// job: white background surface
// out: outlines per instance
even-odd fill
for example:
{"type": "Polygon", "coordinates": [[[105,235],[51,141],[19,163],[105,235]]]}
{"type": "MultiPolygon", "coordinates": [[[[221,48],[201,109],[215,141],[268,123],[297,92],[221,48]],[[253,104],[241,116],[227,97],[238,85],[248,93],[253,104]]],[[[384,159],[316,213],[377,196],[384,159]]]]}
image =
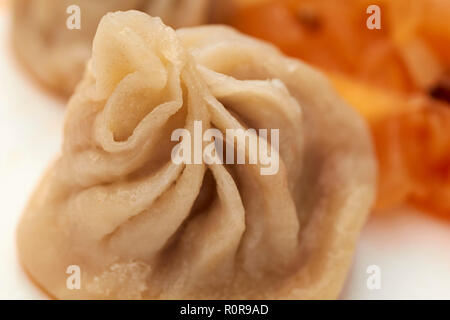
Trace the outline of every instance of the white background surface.
{"type": "MultiPolygon", "coordinates": [[[[45,295],[37,289],[24,273],[18,261],[15,243],[15,231],[18,220],[28,198],[39,178],[50,161],[57,155],[62,139],[62,128],[64,116],[64,103],[50,96],[41,90],[18,64],[10,48],[9,29],[9,19],[4,8],[0,7],[0,205],[0,299],[47,299],[45,295]]],[[[450,299],[450,222],[439,221],[411,209],[399,209],[386,214],[384,218],[372,217],[361,235],[354,261],[346,286],[342,294],[342,299],[450,299]],[[378,265],[381,269],[381,290],[369,290],[365,284],[369,275],[365,272],[370,265],[378,265]]]]}

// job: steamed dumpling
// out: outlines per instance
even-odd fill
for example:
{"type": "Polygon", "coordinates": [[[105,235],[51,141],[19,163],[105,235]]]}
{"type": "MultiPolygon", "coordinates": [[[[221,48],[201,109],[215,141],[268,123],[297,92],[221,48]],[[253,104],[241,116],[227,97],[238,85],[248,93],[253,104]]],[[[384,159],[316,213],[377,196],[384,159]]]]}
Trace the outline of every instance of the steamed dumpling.
{"type": "Polygon", "coordinates": [[[161,20],[136,11],[110,13],[101,20],[93,45],[93,55],[84,78],[68,105],[62,153],[41,181],[24,214],[18,229],[19,256],[32,277],[56,298],[211,299],[233,298],[276,299],[336,298],[342,288],[350,263],[356,240],[373,202],[375,178],[374,154],[366,126],[357,114],[344,104],[321,74],[296,60],[285,57],[273,46],[243,35],[228,27],[210,26],[174,30],[164,25],[161,20]],[[176,143],[170,140],[173,131],[183,127],[193,134],[195,121],[201,121],[204,129],[279,129],[279,148],[269,147],[279,158],[279,170],[273,175],[261,175],[262,164],[175,164],[170,155],[176,143]],[[71,265],[78,265],[82,273],[81,290],[68,290],[66,269],[71,265]]]}
{"type": "Polygon", "coordinates": [[[74,0],[13,0],[14,16],[13,39],[17,54],[22,61],[38,80],[51,89],[67,97],[73,93],[76,85],[81,79],[85,64],[91,55],[92,40],[101,17],[108,12],[133,9],[144,11],[160,17],[168,24],[174,27],[191,26],[208,22],[209,14],[213,0],[74,0]],[[65,11],[72,5],[79,5],[81,13],[81,30],[69,30],[66,26],[66,21],[71,14],[65,11]]]}

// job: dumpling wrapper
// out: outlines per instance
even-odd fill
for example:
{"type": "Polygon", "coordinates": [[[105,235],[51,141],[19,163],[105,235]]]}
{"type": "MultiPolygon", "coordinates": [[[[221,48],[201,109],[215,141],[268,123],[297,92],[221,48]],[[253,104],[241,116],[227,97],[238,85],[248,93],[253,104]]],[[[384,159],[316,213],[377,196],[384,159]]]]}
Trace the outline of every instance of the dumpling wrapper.
{"type": "Polygon", "coordinates": [[[18,243],[20,258],[31,276],[54,297],[65,299],[83,298],[104,299],[329,299],[338,297],[350,265],[356,239],[373,203],[376,177],[376,167],[369,133],[363,120],[338,97],[321,74],[297,60],[286,58],[273,46],[243,35],[228,27],[210,26],[174,30],[164,25],[161,20],[136,11],[110,13],[102,19],[95,37],[92,57],[83,80],[68,105],[62,153],[43,178],[23,215],[18,230],[18,243]],[[169,139],[176,128],[185,128],[193,133],[194,121],[202,121],[203,129],[279,129],[280,144],[278,153],[280,160],[279,171],[273,175],[260,175],[261,164],[176,164],[170,159],[175,143],[169,139]],[[69,265],[78,265],[82,273],[81,290],[69,290],[66,285],[69,265]]]}
{"type": "Polygon", "coordinates": [[[133,9],[143,11],[162,18],[164,22],[176,28],[197,25],[208,22],[213,0],[68,0],[13,0],[13,7],[14,16],[12,32],[15,50],[21,61],[34,76],[44,85],[60,95],[68,97],[74,92],[76,86],[82,77],[85,66],[91,55],[92,40],[95,34],[100,19],[108,12],[133,9]],[[73,12],[67,10],[76,4],[80,9],[80,30],[67,28],[66,21],[72,16],[73,12]]]}

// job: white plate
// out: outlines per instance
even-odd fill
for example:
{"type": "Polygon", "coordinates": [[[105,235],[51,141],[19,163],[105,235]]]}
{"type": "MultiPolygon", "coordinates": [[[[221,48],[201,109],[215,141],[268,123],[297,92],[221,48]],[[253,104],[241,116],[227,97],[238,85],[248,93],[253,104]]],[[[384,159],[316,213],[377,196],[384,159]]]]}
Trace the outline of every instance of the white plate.
{"type": "MultiPolygon", "coordinates": [[[[0,202],[1,206],[0,217],[0,299],[42,299],[48,298],[35,287],[24,273],[18,261],[15,243],[15,231],[18,219],[34,186],[48,164],[58,153],[62,139],[62,127],[64,116],[64,103],[49,96],[33,83],[16,61],[10,47],[9,30],[9,18],[5,10],[0,7],[0,202]]],[[[425,215],[410,209],[400,209],[387,214],[387,218],[372,217],[363,232],[357,249],[354,261],[342,298],[347,299],[394,299],[419,298],[450,299],[450,225],[436,221],[425,215]],[[367,268],[373,264],[381,269],[381,288],[377,290],[369,290],[366,284],[368,277],[367,268]]]]}

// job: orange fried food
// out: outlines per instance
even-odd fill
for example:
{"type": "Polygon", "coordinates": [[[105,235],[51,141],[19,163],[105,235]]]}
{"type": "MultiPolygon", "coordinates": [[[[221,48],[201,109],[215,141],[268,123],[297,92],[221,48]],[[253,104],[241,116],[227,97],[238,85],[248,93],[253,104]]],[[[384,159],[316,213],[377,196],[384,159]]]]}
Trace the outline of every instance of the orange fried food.
{"type": "MultiPolygon", "coordinates": [[[[350,0],[273,0],[271,1],[260,1],[257,5],[243,6],[235,15],[231,22],[234,26],[246,33],[274,43],[287,54],[300,58],[305,61],[328,71],[339,72],[379,86],[407,92],[411,92],[418,89],[408,73],[407,67],[403,62],[403,58],[395,43],[390,40],[390,29],[386,27],[379,30],[369,30],[366,26],[367,15],[365,11],[370,1],[350,0]]],[[[383,11],[385,5],[379,3],[383,11]]]]}
{"type": "Polygon", "coordinates": [[[450,6],[450,1],[446,0],[328,0],[235,0],[238,9],[229,22],[239,29],[249,34],[269,41],[275,44],[288,54],[302,59],[327,71],[339,72],[380,87],[407,93],[417,93],[426,91],[433,87],[450,67],[450,6]],[[369,30],[366,25],[369,15],[365,10],[372,4],[379,5],[381,12],[381,29],[369,30]]]}
{"type": "MultiPolygon", "coordinates": [[[[448,217],[450,213],[450,107],[429,101],[421,110],[397,116],[379,123],[373,130],[378,151],[381,166],[383,166],[384,182],[388,183],[396,175],[391,171],[394,167],[389,167],[389,161],[396,157],[400,158],[410,182],[410,186],[405,195],[407,201],[448,217]],[[395,132],[390,137],[383,134],[388,127],[395,132]]],[[[390,190],[382,185],[380,189],[382,191],[381,196],[390,190]]]]}
{"type": "Polygon", "coordinates": [[[273,43],[286,53],[321,68],[328,73],[341,95],[362,114],[369,123],[376,144],[380,175],[377,208],[386,208],[407,202],[450,217],[450,81],[448,77],[450,69],[450,1],[446,0],[286,0],[234,0],[239,9],[230,23],[242,31],[273,43]],[[369,30],[366,26],[367,6],[377,4],[381,10],[381,30],[369,30]]]}
{"type": "Polygon", "coordinates": [[[407,202],[422,207],[428,211],[450,216],[450,108],[448,104],[438,102],[422,95],[416,96],[409,96],[374,88],[368,85],[353,81],[346,77],[330,74],[330,78],[342,97],[358,111],[369,122],[376,147],[379,171],[377,209],[386,209],[407,202]]]}
{"type": "Polygon", "coordinates": [[[369,122],[376,147],[379,169],[379,183],[377,203],[376,208],[385,209],[406,202],[419,206],[429,211],[450,217],[450,109],[448,104],[437,102],[425,96],[416,96],[410,97],[396,93],[380,90],[344,77],[331,74],[330,76],[336,88],[347,102],[354,106],[369,122]]]}

